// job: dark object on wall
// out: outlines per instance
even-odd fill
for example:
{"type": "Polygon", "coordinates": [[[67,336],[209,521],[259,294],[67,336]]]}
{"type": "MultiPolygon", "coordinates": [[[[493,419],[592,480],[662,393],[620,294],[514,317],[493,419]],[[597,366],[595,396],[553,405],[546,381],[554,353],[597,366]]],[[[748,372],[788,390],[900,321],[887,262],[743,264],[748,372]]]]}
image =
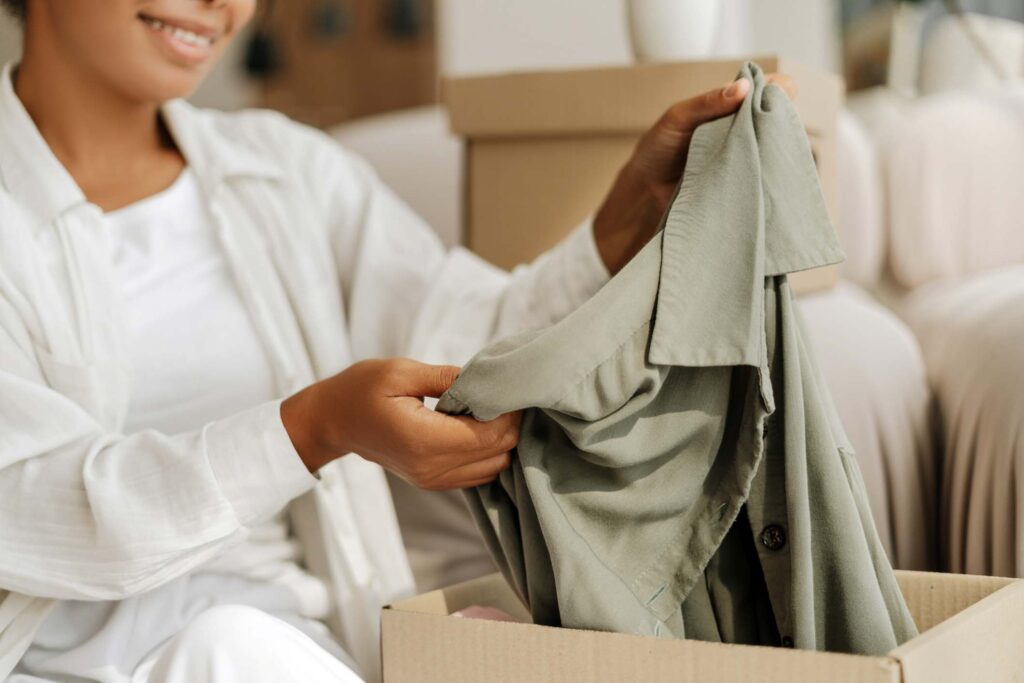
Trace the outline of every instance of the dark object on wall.
{"type": "Polygon", "coordinates": [[[344,0],[320,0],[312,12],[310,28],[313,35],[318,38],[328,40],[335,39],[348,33],[350,28],[350,10],[344,0]]]}
{"type": "Polygon", "coordinates": [[[436,47],[433,21],[434,0],[416,0],[400,10],[395,0],[288,0],[266,15],[260,25],[272,36],[271,52],[282,57],[279,71],[264,80],[259,105],[278,110],[304,123],[325,127],[361,117],[435,102],[437,95],[436,47]],[[327,35],[340,28],[344,35],[327,35]]]}
{"type": "Polygon", "coordinates": [[[399,38],[416,38],[423,29],[424,24],[422,8],[418,0],[391,0],[388,7],[387,26],[390,33],[399,38]]]}
{"type": "Polygon", "coordinates": [[[266,79],[278,72],[282,66],[280,51],[272,34],[267,28],[257,26],[246,48],[244,63],[245,71],[252,77],[266,79]]]}

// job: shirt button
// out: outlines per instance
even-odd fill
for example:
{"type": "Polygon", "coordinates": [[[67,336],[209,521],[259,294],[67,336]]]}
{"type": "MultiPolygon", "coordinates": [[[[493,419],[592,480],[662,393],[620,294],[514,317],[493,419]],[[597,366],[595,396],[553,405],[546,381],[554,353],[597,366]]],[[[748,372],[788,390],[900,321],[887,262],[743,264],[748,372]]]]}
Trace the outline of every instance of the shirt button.
{"type": "Polygon", "coordinates": [[[788,636],[783,636],[781,640],[782,646],[788,648],[794,648],[794,643],[792,637],[788,636]]]}
{"type": "Polygon", "coordinates": [[[786,545],[786,537],[784,529],[780,525],[772,524],[765,527],[762,532],[760,538],[763,545],[770,551],[779,551],[786,545]]]}

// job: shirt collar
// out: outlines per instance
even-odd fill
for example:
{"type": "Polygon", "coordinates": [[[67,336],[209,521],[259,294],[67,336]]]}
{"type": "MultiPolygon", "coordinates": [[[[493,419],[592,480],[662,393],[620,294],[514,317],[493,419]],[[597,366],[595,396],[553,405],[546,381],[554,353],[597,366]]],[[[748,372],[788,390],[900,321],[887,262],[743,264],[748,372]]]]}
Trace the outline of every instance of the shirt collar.
{"type": "Polygon", "coordinates": [[[212,195],[213,191],[222,184],[238,179],[250,178],[273,180],[279,180],[286,176],[281,164],[268,155],[259,153],[239,140],[229,136],[223,129],[226,125],[232,125],[223,113],[198,109],[184,100],[179,99],[166,102],[162,108],[164,119],[176,144],[197,176],[204,190],[212,195]]]}
{"type": "Polygon", "coordinates": [[[42,224],[49,224],[64,211],[86,202],[84,195],[73,179],[52,152],[14,91],[12,79],[14,64],[10,63],[4,66],[0,81],[0,175],[10,194],[42,224]]]}
{"type": "Polygon", "coordinates": [[[765,296],[766,278],[840,262],[845,259],[826,211],[804,127],[782,90],[767,84],[760,68],[748,62],[738,74],[752,81],[752,89],[736,114],[700,126],[692,137],[684,179],[665,217],[662,235],[662,263],[649,358],[655,364],[689,366],[765,365],[765,296]]]}
{"type": "MultiPolygon", "coordinates": [[[[53,153],[14,91],[13,84],[14,63],[7,63],[0,74],[0,177],[11,195],[31,214],[39,227],[51,224],[61,214],[88,201],[71,176],[53,153]]],[[[172,136],[207,196],[212,196],[221,184],[239,178],[281,179],[285,173],[279,164],[224,134],[217,126],[214,113],[201,111],[182,100],[173,100],[164,104],[161,110],[172,136]]]]}

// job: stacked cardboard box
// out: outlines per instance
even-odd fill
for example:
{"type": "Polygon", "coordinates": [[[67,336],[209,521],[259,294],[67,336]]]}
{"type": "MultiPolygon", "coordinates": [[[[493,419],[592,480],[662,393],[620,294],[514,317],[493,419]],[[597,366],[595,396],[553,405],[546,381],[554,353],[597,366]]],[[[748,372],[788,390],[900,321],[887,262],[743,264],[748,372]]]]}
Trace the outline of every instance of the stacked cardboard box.
{"type": "MultiPolygon", "coordinates": [[[[506,269],[530,260],[550,247],[596,210],[638,139],[672,103],[722,86],[734,78],[746,58],[709,61],[653,64],[600,69],[522,73],[452,79],[443,82],[442,97],[450,115],[452,131],[466,139],[465,242],[474,252],[506,269]]],[[[841,78],[777,56],[750,57],[767,72],[788,72],[800,88],[795,104],[809,135],[828,209],[835,220],[837,213],[836,127],[843,96],[841,78]]],[[[792,279],[797,292],[830,287],[838,279],[835,267],[795,275],[792,279]]]]}

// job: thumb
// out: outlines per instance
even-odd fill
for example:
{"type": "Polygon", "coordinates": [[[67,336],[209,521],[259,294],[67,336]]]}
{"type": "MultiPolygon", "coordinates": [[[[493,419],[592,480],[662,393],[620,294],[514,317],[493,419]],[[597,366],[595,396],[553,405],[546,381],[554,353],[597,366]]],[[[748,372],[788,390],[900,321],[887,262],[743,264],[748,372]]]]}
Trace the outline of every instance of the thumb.
{"type": "Polygon", "coordinates": [[[408,370],[405,374],[403,385],[407,395],[421,397],[440,397],[456,380],[461,370],[458,366],[425,364],[411,361],[408,370]]]}
{"type": "Polygon", "coordinates": [[[696,97],[678,103],[669,108],[666,124],[680,132],[689,133],[702,124],[735,112],[745,98],[751,87],[751,81],[745,78],[740,78],[717,89],[706,92],[696,97]]]}

